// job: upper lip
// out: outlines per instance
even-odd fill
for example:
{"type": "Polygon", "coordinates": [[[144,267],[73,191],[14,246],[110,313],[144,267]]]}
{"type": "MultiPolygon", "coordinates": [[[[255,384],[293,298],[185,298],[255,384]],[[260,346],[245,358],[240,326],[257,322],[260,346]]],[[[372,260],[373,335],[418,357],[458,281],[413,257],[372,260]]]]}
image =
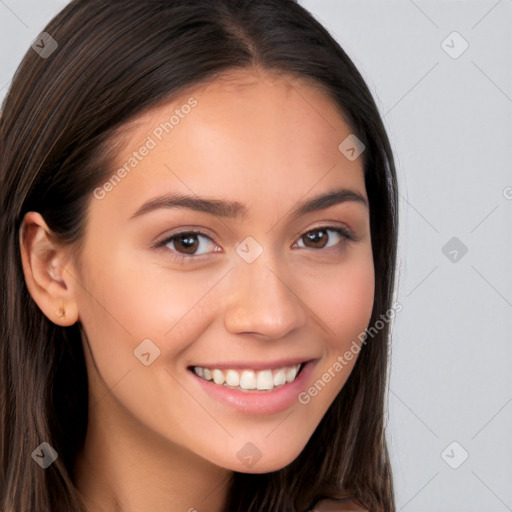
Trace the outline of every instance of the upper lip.
{"type": "Polygon", "coordinates": [[[200,367],[212,369],[228,370],[229,369],[249,369],[258,370],[275,369],[294,366],[311,361],[316,358],[307,357],[302,358],[290,358],[264,362],[260,360],[256,361],[237,361],[223,362],[203,363],[190,365],[190,368],[195,367],[200,367]]]}

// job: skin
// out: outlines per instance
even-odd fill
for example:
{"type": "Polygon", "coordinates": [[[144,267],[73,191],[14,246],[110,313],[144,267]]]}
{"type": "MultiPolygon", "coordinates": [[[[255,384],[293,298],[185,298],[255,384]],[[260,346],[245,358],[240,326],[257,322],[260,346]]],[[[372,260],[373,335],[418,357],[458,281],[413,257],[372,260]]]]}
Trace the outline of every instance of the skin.
{"type": "Polygon", "coordinates": [[[82,249],[77,258],[71,247],[57,244],[41,216],[33,211],[26,215],[20,241],[28,290],[46,316],[59,325],[81,324],[89,383],[89,422],[85,445],[76,462],[77,486],[87,498],[89,510],[155,511],[162,510],[221,512],[232,471],[262,473],[282,469],[298,456],[352,371],[356,356],[306,405],[296,402],[289,409],[275,414],[247,415],[203,393],[187,369],[188,365],[213,361],[275,360],[296,355],[319,359],[305,389],[319,379],[368,325],[374,300],[374,274],[368,207],[356,201],[348,201],[292,219],[288,214],[300,201],[342,187],[355,191],[367,199],[361,157],[349,162],[337,147],[352,132],[329,98],[309,84],[292,77],[280,77],[255,68],[232,72],[188,91],[182,97],[155,108],[123,127],[124,142],[111,171],[121,167],[161,122],[193,96],[199,104],[118,184],[102,200],[91,197],[82,249]],[[129,220],[138,208],[149,199],[173,191],[244,203],[248,211],[246,219],[230,219],[182,208],[162,208],[129,220]],[[210,238],[196,237],[198,255],[182,262],[172,256],[191,254],[178,240],[156,249],[151,246],[166,236],[192,228],[198,229],[210,238]],[[249,235],[263,248],[263,253],[249,265],[234,249],[249,235]],[[134,351],[147,337],[160,349],[160,355],[147,367],[134,356],[134,351]],[[303,236],[324,226],[346,227],[359,238],[350,243],[332,231],[314,231],[325,238],[315,244],[303,236]],[[255,444],[263,457],[249,469],[236,454],[248,442],[255,444]]]}

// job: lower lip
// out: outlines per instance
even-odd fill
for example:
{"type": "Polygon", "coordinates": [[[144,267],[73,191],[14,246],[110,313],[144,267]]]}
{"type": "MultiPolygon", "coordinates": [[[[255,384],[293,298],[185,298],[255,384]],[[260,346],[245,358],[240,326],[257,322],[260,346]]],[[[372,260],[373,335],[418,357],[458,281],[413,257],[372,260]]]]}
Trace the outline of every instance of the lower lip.
{"type": "Polygon", "coordinates": [[[284,411],[296,403],[299,393],[305,389],[306,384],[309,380],[317,360],[311,360],[306,363],[300,373],[293,382],[284,384],[283,386],[272,391],[257,391],[253,390],[246,392],[213,383],[198,376],[191,369],[189,372],[194,379],[202,388],[205,392],[217,400],[225,403],[241,412],[252,414],[272,414],[284,411]]]}

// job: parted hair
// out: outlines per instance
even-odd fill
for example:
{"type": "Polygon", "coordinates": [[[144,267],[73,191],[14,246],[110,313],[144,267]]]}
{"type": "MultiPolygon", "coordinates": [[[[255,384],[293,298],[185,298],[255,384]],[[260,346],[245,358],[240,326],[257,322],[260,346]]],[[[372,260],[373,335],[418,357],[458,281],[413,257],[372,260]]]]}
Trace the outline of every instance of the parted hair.
{"type": "MultiPolygon", "coordinates": [[[[25,213],[37,210],[61,243],[81,245],[91,192],[111,174],[108,146],[117,129],[144,111],[226,71],[255,67],[310,81],[328,96],[365,147],[362,155],[365,184],[370,206],[370,224],[375,274],[375,295],[370,325],[393,306],[398,222],[397,178],[389,140],[374,100],[361,75],[342,47],[314,16],[293,0],[72,0],[44,29],[59,45],[45,60],[30,47],[16,72],[2,107],[0,122],[1,292],[2,300],[0,334],[0,512],[84,512],[86,507],[74,483],[73,464],[84,440],[87,424],[87,376],[79,326],[62,327],[51,322],[40,310],[28,292],[22,269],[18,233],[25,213]],[[45,440],[60,454],[56,461],[44,471],[30,455],[45,440]]],[[[391,326],[387,323],[361,350],[350,376],[298,457],[283,469],[265,474],[234,473],[224,512],[305,512],[320,499],[352,497],[372,512],[395,512],[392,476],[385,435],[385,411],[391,326]]]]}

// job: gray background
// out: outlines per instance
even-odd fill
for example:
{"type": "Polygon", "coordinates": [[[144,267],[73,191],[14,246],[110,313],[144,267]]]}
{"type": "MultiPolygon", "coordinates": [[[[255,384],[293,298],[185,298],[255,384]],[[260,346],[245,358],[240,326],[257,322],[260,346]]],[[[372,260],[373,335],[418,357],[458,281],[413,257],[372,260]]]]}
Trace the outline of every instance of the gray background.
{"type": "MultiPolygon", "coordinates": [[[[394,472],[398,511],[408,512],[433,511],[512,511],[512,371],[512,169],[512,0],[486,1],[378,0],[300,0],[330,30],[361,71],[375,97],[394,147],[401,190],[399,275],[397,299],[404,307],[394,320],[389,399],[388,437],[394,472]],[[469,46],[459,57],[465,40],[469,46]]],[[[0,101],[6,93],[13,74],[23,54],[50,18],[68,2],[64,1],[0,0],[0,101]]]]}

